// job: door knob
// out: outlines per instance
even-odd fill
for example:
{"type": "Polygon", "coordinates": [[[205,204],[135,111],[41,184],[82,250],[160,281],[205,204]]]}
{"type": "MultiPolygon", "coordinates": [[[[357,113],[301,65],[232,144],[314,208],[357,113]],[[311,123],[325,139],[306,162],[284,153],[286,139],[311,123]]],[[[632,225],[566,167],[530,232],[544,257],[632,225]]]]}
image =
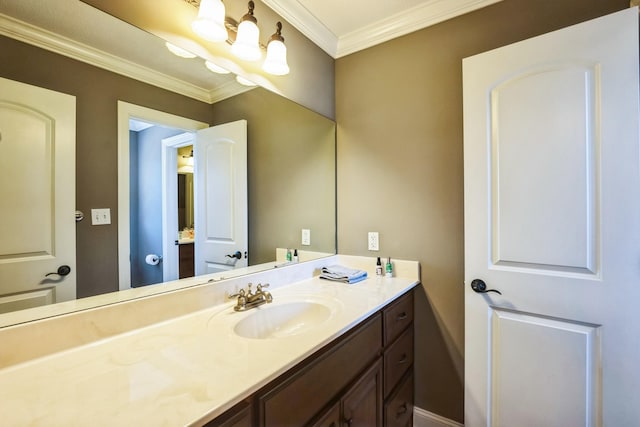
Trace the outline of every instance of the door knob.
{"type": "Polygon", "coordinates": [[[56,272],[51,272],[45,275],[45,277],[52,275],[64,276],[68,275],[71,271],[71,268],[67,265],[63,265],[59,267],[56,272]]]}
{"type": "Polygon", "coordinates": [[[487,289],[486,283],[483,280],[479,279],[473,279],[471,283],[471,289],[477,293],[483,293],[494,292],[499,294],[502,295],[500,291],[493,289],[487,289]]]}
{"type": "Polygon", "coordinates": [[[235,258],[239,260],[242,259],[242,253],[239,251],[237,251],[233,254],[227,254],[226,257],[233,258],[235,258]]]}

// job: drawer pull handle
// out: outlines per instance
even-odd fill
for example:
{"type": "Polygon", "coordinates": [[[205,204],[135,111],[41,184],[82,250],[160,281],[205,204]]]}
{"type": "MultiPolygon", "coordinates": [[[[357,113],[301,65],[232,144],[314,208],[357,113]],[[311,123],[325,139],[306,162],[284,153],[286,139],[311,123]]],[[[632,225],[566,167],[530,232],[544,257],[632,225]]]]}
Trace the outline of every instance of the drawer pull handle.
{"type": "Polygon", "coordinates": [[[403,354],[398,362],[399,365],[402,364],[406,363],[408,359],[406,354],[403,354]]]}
{"type": "Polygon", "coordinates": [[[407,319],[407,317],[408,317],[406,312],[404,312],[400,313],[397,317],[397,321],[401,321],[407,319]]]}
{"type": "Polygon", "coordinates": [[[398,418],[405,414],[407,412],[408,408],[406,403],[403,403],[398,409],[396,413],[396,418],[398,418]]]}
{"type": "Polygon", "coordinates": [[[350,419],[346,419],[345,421],[348,426],[351,426],[353,422],[353,418],[348,418],[350,419]]]}

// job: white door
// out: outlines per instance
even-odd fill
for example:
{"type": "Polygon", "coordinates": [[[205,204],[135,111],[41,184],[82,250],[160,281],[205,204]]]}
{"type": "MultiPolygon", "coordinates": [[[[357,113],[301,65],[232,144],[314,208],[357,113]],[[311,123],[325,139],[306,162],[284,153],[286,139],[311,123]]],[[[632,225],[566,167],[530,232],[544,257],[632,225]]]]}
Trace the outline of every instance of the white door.
{"type": "Polygon", "coordinates": [[[248,261],[247,164],[247,123],[245,119],[197,131],[194,151],[195,163],[194,167],[195,209],[195,274],[199,275],[229,270],[234,268],[247,266],[248,261]],[[238,254],[239,258],[233,255],[238,254]]]}
{"type": "Polygon", "coordinates": [[[75,225],[75,97],[6,79],[0,78],[0,313],[74,299],[76,295],[75,225]]]}
{"type": "Polygon", "coordinates": [[[465,248],[465,426],[543,427],[598,426],[620,427],[640,425],[640,208],[638,42],[638,10],[631,9],[463,60],[464,99],[465,248]],[[497,289],[503,293],[475,293],[470,286],[475,278],[483,281],[487,289],[497,289]]]}

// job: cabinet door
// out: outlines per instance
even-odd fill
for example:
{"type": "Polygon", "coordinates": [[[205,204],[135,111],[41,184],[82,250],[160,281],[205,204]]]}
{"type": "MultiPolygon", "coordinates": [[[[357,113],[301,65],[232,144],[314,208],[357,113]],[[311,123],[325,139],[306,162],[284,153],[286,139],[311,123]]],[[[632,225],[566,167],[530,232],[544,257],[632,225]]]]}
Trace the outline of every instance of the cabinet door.
{"type": "Polygon", "coordinates": [[[340,427],[340,402],[338,402],[330,408],[319,420],[312,425],[312,427],[340,427]]]}
{"type": "Polygon", "coordinates": [[[344,396],[343,401],[343,421],[342,425],[346,427],[370,427],[382,425],[382,371],[380,361],[377,361],[356,383],[344,396]]]}

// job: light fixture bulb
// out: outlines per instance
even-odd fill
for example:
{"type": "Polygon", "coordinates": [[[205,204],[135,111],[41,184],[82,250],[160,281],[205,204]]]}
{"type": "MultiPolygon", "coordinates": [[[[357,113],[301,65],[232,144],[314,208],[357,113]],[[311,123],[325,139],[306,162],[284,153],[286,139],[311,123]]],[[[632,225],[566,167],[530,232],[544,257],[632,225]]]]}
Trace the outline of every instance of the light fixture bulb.
{"type": "Polygon", "coordinates": [[[211,71],[218,74],[228,74],[231,72],[224,68],[223,68],[212,62],[207,60],[206,62],[205,60],[205,66],[211,71]]]}
{"type": "Polygon", "coordinates": [[[290,72],[286,57],[287,49],[284,43],[284,39],[281,34],[282,25],[281,22],[277,22],[277,28],[276,33],[273,34],[267,46],[267,54],[262,69],[268,73],[274,75],[285,75],[290,72]]]}
{"type": "Polygon", "coordinates": [[[255,61],[261,58],[261,54],[259,44],[259,29],[257,25],[257,19],[253,16],[254,2],[249,0],[248,5],[249,9],[248,13],[244,15],[238,27],[236,39],[231,48],[232,51],[238,58],[249,61],[255,61]]]}
{"type": "Polygon", "coordinates": [[[165,45],[170,52],[177,56],[188,59],[197,57],[196,56],[196,55],[182,48],[172,44],[166,41],[165,45]]]}
{"type": "Polygon", "coordinates": [[[221,0],[201,0],[198,15],[196,19],[192,24],[193,31],[201,37],[209,41],[218,42],[227,40],[228,36],[225,24],[225,6],[221,0]]]}

